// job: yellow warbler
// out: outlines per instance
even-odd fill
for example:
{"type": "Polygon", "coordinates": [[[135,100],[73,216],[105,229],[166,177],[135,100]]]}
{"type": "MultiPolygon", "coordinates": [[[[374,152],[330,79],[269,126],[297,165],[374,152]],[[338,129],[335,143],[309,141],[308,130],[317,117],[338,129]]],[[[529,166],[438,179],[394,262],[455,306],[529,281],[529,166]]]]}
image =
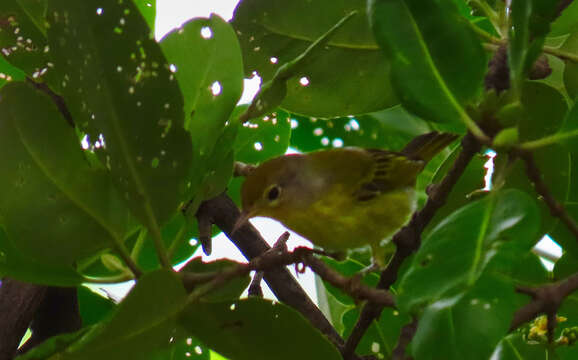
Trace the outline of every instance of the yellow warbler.
{"type": "Polygon", "coordinates": [[[372,248],[374,263],[381,267],[385,266],[385,249],[382,241],[404,225],[415,208],[415,185],[417,176],[431,158],[456,139],[454,134],[433,132],[416,137],[401,152],[351,147],[330,149],[304,154],[286,155],[266,161],[248,175],[242,187],[241,193],[243,212],[236,225],[244,224],[250,217],[263,216],[275,219],[323,249],[341,251],[368,245],[372,248]]]}

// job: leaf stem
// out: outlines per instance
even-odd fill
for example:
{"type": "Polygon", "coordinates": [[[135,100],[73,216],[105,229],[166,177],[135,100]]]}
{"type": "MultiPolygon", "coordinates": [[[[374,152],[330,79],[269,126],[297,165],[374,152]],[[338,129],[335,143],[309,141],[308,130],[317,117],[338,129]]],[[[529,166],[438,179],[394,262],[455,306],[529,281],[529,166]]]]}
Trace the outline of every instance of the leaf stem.
{"type": "Polygon", "coordinates": [[[549,46],[544,46],[543,48],[543,52],[549,54],[553,55],[563,60],[566,60],[571,61],[575,63],[578,63],[578,54],[561,50],[557,48],[549,46]]]}
{"type": "Polygon", "coordinates": [[[154,244],[158,259],[162,267],[169,270],[173,270],[163,241],[161,232],[153,211],[148,201],[145,206],[146,215],[149,221],[149,230],[153,239],[154,244]]]}
{"type": "Polygon", "coordinates": [[[111,284],[120,283],[132,280],[135,279],[129,274],[125,273],[117,275],[108,277],[97,277],[83,276],[83,283],[102,284],[111,284]]]}
{"type": "Polygon", "coordinates": [[[144,241],[146,240],[146,236],[148,232],[146,228],[143,227],[140,231],[134,246],[133,247],[130,255],[132,259],[138,262],[138,258],[142,249],[143,244],[144,246],[144,241]]]}
{"type": "Polygon", "coordinates": [[[187,221],[185,220],[184,219],[183,223],[179,229],[168,250],[167,255],[170,260],[173,256],[177,248],[181,243],[184,237],[187,227],[187,221]]]}
{"type": "Polygon", "coordinates": [[[518,148],[525,150],[533,150],[542,147],[550,145],[566,139],[578,136],[578,129],[567,132],[562,133],[558,133],[539,139],[531,141],[525,142],[519,145],[518,148]]]}
{"type": "Polygon", "coordinates": [[[128,250],[124,244],[117,236],[113,236],[114,248],[131,271],[134,275],[135,278],[139,278],[142,274],[142,271],[132,257],[128,250]]]}

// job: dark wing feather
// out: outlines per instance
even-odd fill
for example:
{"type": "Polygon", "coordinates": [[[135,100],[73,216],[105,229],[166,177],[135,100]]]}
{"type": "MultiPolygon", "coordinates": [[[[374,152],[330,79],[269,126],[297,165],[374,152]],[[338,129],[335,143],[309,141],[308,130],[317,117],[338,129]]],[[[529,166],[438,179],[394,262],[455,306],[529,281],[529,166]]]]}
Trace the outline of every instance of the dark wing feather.
{"type": "Polygon", "coordinates": [[[374,166],[371,177],[368,181],[364,183],[356,190],[354,194],[359,201],[367,201],[389,191],[408,186],[414,186],[417,175],[423,168],[426,162],[422,160],[409,158],[405,155],[400,153],[377,149],[366,149],[365,151],[373,158],[374,166]]]}

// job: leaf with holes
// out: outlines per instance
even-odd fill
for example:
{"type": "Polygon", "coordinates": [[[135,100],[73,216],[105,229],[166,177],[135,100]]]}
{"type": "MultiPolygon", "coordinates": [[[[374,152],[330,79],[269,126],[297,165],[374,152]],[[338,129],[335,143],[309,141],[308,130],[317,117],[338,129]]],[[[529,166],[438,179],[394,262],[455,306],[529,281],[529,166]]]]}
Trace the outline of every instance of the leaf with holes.
{"type": "Polygon", "coordinates": [[[369,148],[378,148],[392,150],[400,150],[414,137],[423,133],[430,131],[430,127],[422,120],[408,113],[400,106],[396,106],[389,109],[359,116],[336,118],[326,120],[295,115],[291,115],[291,146],[303,152],[308,152],[329,147],[354,146],[369,148]]]}
{"type": "Polygon", "coordinates": [[[174,30],[162,39],[160,45],[180,86],[185,102],[186,128],[192,136],[194,151],[205,157],[212,152],[216,142],[223,132],[225,125],[242,93],[243,81],[242,61],[239,44],[231,26],[217,15],[213,15],[208,19],[195,19],[174,30]]]}
{"type": "Polygon", "coordinates": [[[523,192],[514,189],[492,193],[485,198],[465,206],[453,213],[443,221],[425,238],[412,263],[410,268],[400,281],[398,303],[405,312],[418,305],[437,299],[444,294],[474,285],[490,260],[498,254],[502,246],[512,242],[517,244],[518,248],[527,251],[534,245],[539,227],[539,215],[537,206],[531,198],[523,192]]]}
{"type": "Polygon", "coordinates": [[[25,79],[25,73],[21,70],[17,68],[12,65],[2,56],[0,56],[0,87],[4,86],[7,82],[14,81],[21,81],[25,79]]]}
{"type": "Polygon", "coordinates": [[[369,14],[376,39],[392,63],[392,83],[405,108],[426,120],[438,122],[457,123],[471,121],[465,111],[464,106],[474,100],[481,92],[483,79],[486,72],[486,56],[478,38],[473,32],[467,20],[460,15],[454,1],[426,2],[418,0],[374,0],[369,3],[369,14]]]}
{"type": "Polygon", "coordinates": [[[29,0],[25,1],[17,0],[4,0],[0,2],[0,47],[4,60],[23,71],[28,75],[35,78],[45,74],[50,70],[49,61],[49,57],[47,56],[46,25],[43,17],[46,5],[45,0],[29,0]]]}
{"type": "Polygon", "coordinates": [[[244,163],[255,164],[259,163],[271,158],[284,155],[288,147],[291,134],[289,114],[283,111],[276,111],[267,116],[252,119],[245,123],[240,125],[239,131],[234,145],[235,151],[235,159],[244,163]]]}
{"type": "Polygon", "coordinates": [[[267,360],[271,359],[286,360],[303,357],[302,349],[307,349],[309,358],[333,360],[341,359],[339,352],[319,331],[313,328],[299,313],[283,304],[256,298],[252,298],[233,302],[221,302],[215,303],[201,302],[190,305],[183,313],[179,323],[212,349],[229,358],[241,360],[267,360]]]}
{"type": "Polygon", "coordinates": [[[1,93],[0,112],[2,116],[0,150],[1,157],[0,170],[4,175],[0,181],[0,213],[8,235],[16,248],[30,258],[46,263],[68,265],[101,249],[112,245],[114,240],[119,244],[124,238],[129,220],[129,213],[105,171],[90,168],[85,158],[74,130],[68,125],[49,98],[28,84],[14,83],[4,87],[1,93]]]}
{"type": "Polygon", "coordinates": [[[50,27],[48,37],[55,64],[55,70],[60,76],[62,93],[78,127],[88,135],[119,190],[134,214],[153,234],[158,235],[160,226],[176,211],[185,191],[191,164],[191,142],[189,134],[183,128],[183,100],[177,83],[158,45],[149,35],[149,29],[132,2],[121,2],[110,0],[71,3],[63,0],[52,0],[48,11],[50,27]]]}
{"type": "Polygon", "coordinates": [[[335,34],[324,47],[324,51],[300,69],[299,74],[287,80],[287,93],[281,105],[282,108],[294,113],[320,117],[332,117],[366,113],[387,108],[398,103],[389,83],[389,64],[375,43],[367,22],[365,0],[357,0],[337,4],[327,1],[312,1],[303,0],[284,2],[275,2],[264,0],[242,0],[236,8],[232,24],[237,32],[243,53],[245,68],[245,76],[250,77],[255,71],[262,79],[262,83],[270,81],[281,66],[291,61],[304,52],[306,48],[347,14],[353,11],[358,11],[356,15],[335,34]]]}

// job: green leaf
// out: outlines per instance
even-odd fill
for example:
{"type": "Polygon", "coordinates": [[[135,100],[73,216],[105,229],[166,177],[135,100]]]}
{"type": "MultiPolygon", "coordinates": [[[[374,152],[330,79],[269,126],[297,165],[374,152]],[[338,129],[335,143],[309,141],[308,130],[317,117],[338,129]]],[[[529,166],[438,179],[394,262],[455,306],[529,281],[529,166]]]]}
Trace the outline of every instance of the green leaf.
{"type": "MultiPolygon", "coordinates": [[[[558,144],[555,144],[534,152],[533,155],[537,166],[541,173],[543,180],[556,200],[565,203],[568,198],[568,192],[573,183],[571,173],[569,170],[571,165],[571,153],[558,144]]],[[[541,198],[537,195],[533,185],[529,180],[526,171],[524,162],[519,159],[510,165],[505,174],[501,174],[505,182],[505,187],[519,189],[536,198],[540,207],[541,227],[540,231],[542,235],[550,232],[557,227],[558,219],[551,216],[550,210],[541,198]]],[[[496,164],[508,160],[499,155],[495,159],[496,164]]]]}
{"type": "Polygon", "coordinates": [[[186,298],[186,293],[177,275],[171,271],[165,270],[160,270],[155,272],[145,274],[118,307],[111,319],[107,322],[103,323],[86,335],[84,339],[67,349],[62,355],[64,359],[146,359],[153,358],[154,354],[169,346],[171,337],[175,334],[176,318],[179,308],[183,305],[186,298]]]}
{"type": "Polygon", "coordinates": [[[112,245],[112,240],[121,241],[126,232],[129,215],[106,173],[97,169],[91,169],[83,154],[74,129],[69,126],[49,98],[28,84],[14,83],[3,87],[0,108],[2,116],[0,136],[0,171],[4,174],[0,181],[0,213],[8,235],[16,248],[27,256],[45,263],[68,265],[101,249],[112,245]]]}
{"type": "Polygon", "coordinates": [[[270,114],[269,116],[254,118],[241,125],[234,145],[235,151],[235,159],[245,163],[256,164],[268,159],[285,154],[288,147],[291,134],[291,125],[289,114],[280,110],[270,114]]]}
{"type": "Polygon", "coordinates": [[[10,277],[21,281],[39,284],[58,286],[75,286],[83,282],[83,278],[74,269],[71,264],[53,264],[36,260],[20,252],[8,238],[3,228],[0,225],[0,277],[10,277]]]}
{"type": "MultiPolygon", "coordinates": [[[[578,63],[572,61],[566,60],[563,76],[564,84],[570,98],[573,99],[578,96],[578,63]]],[[[578,30],[569,36],[560,49],[571,53],[578,54],[578,30]]],[[[575,8],[578,8],[578,4],[573,4],[575,8]]]]}
{"type": "Polygon", "coordinates": [[[185,127],[192,136],[193,148],[201,157],[205,157],[212,152],[215,145],[224,130],[225,125],[242,93],[243,83],[243,74],[241,53],[238,41],[232,27],[217,15],[213,15],[208,19],[200,18],[189,21],[178,29],[174,30],[162,39],[160,45],[180,86],[183,95],[186,120],[185,127]]]}
{"type": "Polygon", "coordinates": [[[566,101],[561,93],[555,89],[543,83],[526,81],[523,85],[521,101],[525,112],[519,124],[519,135],[521,140],[534,140],[557,132],[564,121],[568,108],[566,101]]]}
{"type": "Polygon", "coordinates": [[[416,136],[431,130],[429,126],[422,120],[408,113],[399,105],[386,110],[354,117],[344,117],[325,120],[295,115],[291,115],[291,146],[303,152],[308,152],[324,148],[344,146],[355,146],[369,148],[379,148],[393,150],[399,150],[416,136]]]}
{"type": "Polygon", "coordinates": [[[274,2],[263,0],[242,0],[235,11],[232,24],[237,32],[243,53],[245,76],[250,77],[255,71],[261,77],[263,84],[272,79],[279,67],[293,60],[321,35],[354,10],[359,12],[333,36],[320,54],[302,68],[300,74],[287,81],[287,93],[280,107],[294,113],[322,117],[332,117],[366,113],[390,107],[398,103],[389,83],[389,64],[379,50],[374,41],[367,22],[365,0],[356,0],[345,3],[300,0],[287,2],[274,2]],[[302,78],[308,79],[305,86],[300,83],[302,78]]]}
{"type": "Polygon", "coordinates": [[[558,36],[574,32],[578,29],[578,3],[572,2],[568,7],[564,9],[560,16],[551,24],[551,30],[548,36],[558,36]]]}
{"type": "Polygon", "coordinates": [[[523,192],[513,190],[492,193],[486,197],[463,207],[449,216],[446,220],[441,222],[424,240],[413,261],[411,267],[400,281],[398,302],[402,310],[410,309],[419,304],[440,298],[445,293],[471,286],[476,282],[490,260],[500,251],[500,247],[512,242],[521,250],[529,251],[535,242],[539,225],[538,210],[533,200],[523,192]]]}
{"type": "Polygon", "coordinates": [[[89,326],[97,324],[103,320],[112,313],[116,305],[111,299],[108,299],[96,293],[90,289],[84,286],[79,286],[77,292],[79,308],[83,326],[89,326]]]}
{"type": "Polygon", "coordinates": [[[158,45],[149,35],[149,28],[132,2],[109,0],[89,2],[72,2],[61,0],[52,0],[48,11],[50,27],[48,34],[51,52],[54,57],[55,70],[60,76],[62,94],[78,127],[89,135],[90,141],[96,145],[100,158],[109,170],[113,180],[135,216],[154,234],[158,235],[160,226],[171,217],[178,207],[187,184],[191,165],[191,142],[189,134],[183,128],[183,101],[178,86],[158,45]]]}
{"type": "MultiPolygon", "coordinates": [[[[397,344],[400,334],[401,328],[411,321],[410,316],[406,314],[402,314],[397,310],[389,308],[384,308],[378,320],[374,321],[365,333],[356,349],[356,353],[360,355],[371,355],[387,359],[391,358],[393,350],[397,344]]],[[[343,337],[348,338],[359,317],[360,311],[359,307],[355,307],[344,314],[344,322],[346,326],[346,330],[343,337]]]]}
{"type": "Polygon", "coordinates": [[[392,82],[403,105],[406,109],[429,121],[457,123],[471,121],[462,107],[475,99],[482,89],[482,81],[486,71],[486,56],[477,37],[471,29],[466,19],[462,18],[453,2],[425,2],[418,0],[372,0],[370,4],[370,17],[376,40],[384,50],[392,63],[392,82]]]}
{"type": "Polygon", "coordinates": [[[91,330],[91,327],[86,327],[74,333],[67,333],[54,336],[34,347],[23,355],[16,357],[17,360],[38,360],[51,358],[52,354],[57,358],[59,352],[63,351],[67,347],[77,341],[88,332],[91,330]]]}
{"type": "Polygon", "coordinates": [[[527,360],[543,360],[548,358],[547,349],[541,344],[528,344],[523,338],[521,333],[517,332],[504,337],[500,342],[494,351],[491,357],[492,360],[518,360],[522,359],[527,360]]]}
{"type": "MultiPolygon", "coordinates": [[[[483,155],[478,155],[473,157],[469,164],[461,175],[449,194],[443,207],[438,210],[430,223],[429,229],[433,229],[435,225],[447,218],[451,214],[460,208],[475,200],[476,200],[476,191],[484,188],[485,175],[486,171],[483,165],[488,161],[488,157],[483,155]]],[[[450,156],[446,158],[433,177],[430,183],[439,183],[447,173],[462,150],[461,147],[457,147],[450,156]]]]}
{"type": "Polygon", "coordinates": [[[20,81],[24,80],[26,75],[23,71],[16,67],[10,64],[4,57],[0,56],[0,88],[8,82],[13,81],[20,81]]]}
{"type": "Polygon", "coordinates": [[[487,360],[502,337],[507,334],[512,315],[518,304],[512,284],[505,283],[496,277],[484,276],[467,293],[439,300],[428,306],[419,320],[418,329],[412,341],[412,348],[413,356],[417,359],[444,359],[449,360],[474,359],[487,360]]]}
{"type": "Polygon", "coordinates": [[[578,258],[573,253],[565,252],[563,256],[556,261],[553,271],[555,281],[559,281],[564,279],[570,276],[578,271],[578,258]]]}
{"type": "Polygon", "coordinates": [[[156,14],[156,0],[132,0],[140,13],[142,15],[150,29],[151,37],[154,35],[155,24],[156,14]]]}
{"type": "MultiPolygon", "coordinates": [[[[230,281],[225,285],[203,297],[204,301],[218,302],[222,301],[235,300],[239,298],[245,289],[249,286],[251,279],[249,275],[241,277],[237,277],[230,281]]],[[[191,273],[203,273],[218,272],[239,264],[238,263],[225,259],[218,260],[205,263],[200,257],[195,257],[188,262],[180,271],[182,273],[190,272],[191,273]]],[[[187,292],[192,292],[194,288],[189,288],[187,292]]]]}
{"type": "Polygon", "coordinates": [[[46,4],[44,0],[5,0],[0,3],[0,45],[3,59],[27,74],[27,75],[37,77],[51,71],[48,65],[49,59],[46,53],[46,26],[43,16],[46,4]]]}
{"type": "Polygon", "coordinates": [[[192,304],[184,311],[180,323],[196,337],[211,348],[228,358],[242,360],[248,359],[255,360],[267,360],[271,359],[286,360],[304,357],[303,349],[307,350],[307,357],[313,359],[341,359],[339,352],[319,331],[315,329],[296,311],[280,303],[273,303],[267,300],[253,298],[234,302],[207,303],[203,302],[192,304]]]}

